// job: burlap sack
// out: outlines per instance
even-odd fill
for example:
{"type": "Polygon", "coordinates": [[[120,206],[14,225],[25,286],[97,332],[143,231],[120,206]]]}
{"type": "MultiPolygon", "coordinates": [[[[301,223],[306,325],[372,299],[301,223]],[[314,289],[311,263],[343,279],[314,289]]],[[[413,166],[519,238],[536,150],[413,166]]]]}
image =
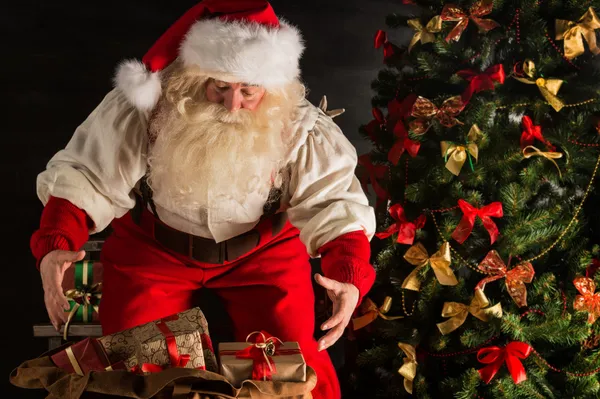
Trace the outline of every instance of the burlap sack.
{"type": "Polygon", "coordinates": [[[17,387],[32,389],[45,389],[48,393],[47,399],[95,399],[104,398],[109,399],[120,398],[157,399],[229,399],[233,398],[248,399],[312,399],[311,391],[316,386],[316,374],[311,368],[307,368],[307,381],[298,383],[263,381],[244,381],[239,388],[233,386],[221,375],[207,371],[181,368],[170,368],[158,373],[139,375],[124,371],[92,372],[84,376],[69,373],[55,366],[49,356],[69,345],[64,346],[34,359],[25,361],[10,374],[10,382],[17,387]]]}

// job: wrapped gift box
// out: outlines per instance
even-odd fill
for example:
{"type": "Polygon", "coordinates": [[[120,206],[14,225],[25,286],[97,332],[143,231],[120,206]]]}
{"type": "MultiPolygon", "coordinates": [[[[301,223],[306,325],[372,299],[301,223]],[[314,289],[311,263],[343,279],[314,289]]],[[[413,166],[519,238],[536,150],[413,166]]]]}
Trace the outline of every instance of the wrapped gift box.
{"type": "Polygon", "coordinates": [[[223,343],[219,344],[219,350],[220,372],[225,378],[235,386],[239,387],[244,380],[257,379],[291,382],[302,382],[306,381],[306,364],[297,342],[286,342],[276,345],[276,348],[271,355],[266,355],[272,363],[272,370],[267,370],[265,355],[262,348],[257,347],[255,343],[223,343]]]}
{"type": "Polygon", "coordinates": [[[99,305],[102,286],[103,274],[103,267],[100,262],[82,261],[73,263],[65,272],[62,284],[62,288],[70,303],[70,308],[67,312],[72,313],[71,322],[97,322],[99,319],[97,310],[99,305]]]}
{"type": "Polygon", "coordinates": [[[194,308],[174,315],[113,334],[102,337],[98,339],[105,349],[111,361],[123,360],[128,368],[143,371],[171,367],[181,367],[217,371],[215,355],[213,351],[207,346],[210,342],[208,327],[203,314],[199,308],[194,308]]]}
{"type": "Polygon", "coordinates": [[[78,342],[51,356],[51,359],[56,366],[69,372],[81,375],[85,375],[91,371],[106,371],[122,369],[127,369],[124,362],[119,361],[115,362],[111,362],[102,345],[95,338],[87,338],[78,342]]]}

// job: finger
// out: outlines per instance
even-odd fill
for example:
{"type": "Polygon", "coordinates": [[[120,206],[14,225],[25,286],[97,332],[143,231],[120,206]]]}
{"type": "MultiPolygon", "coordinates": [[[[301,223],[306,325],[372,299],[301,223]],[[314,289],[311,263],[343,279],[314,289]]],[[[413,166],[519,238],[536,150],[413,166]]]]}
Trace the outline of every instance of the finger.
{"type": "Polygon", "coordinates": [[[339,288],[339,283],[336,281],[323,276],[320,274],[316,273],[315,275],[315,279],[318,284],[325,288],[329,290],[337,291],[339,288]]]}
{"type": "Polygon", "coordinates": [[[323,323],[321,328],[322,330],[326,330],[334,327],[343,321],[344,317],[344,313],[342,310],[342,306],[336,302],[335,304],[334,302],[333,312],[332,316],[327,320],[323,323]]]}
{"type": "Polygon", "coordinates": [[[334,344],[343,334],[345,327],[342,323],[340,323],[319,340],[318,351],[325,350],[334,344]]]}

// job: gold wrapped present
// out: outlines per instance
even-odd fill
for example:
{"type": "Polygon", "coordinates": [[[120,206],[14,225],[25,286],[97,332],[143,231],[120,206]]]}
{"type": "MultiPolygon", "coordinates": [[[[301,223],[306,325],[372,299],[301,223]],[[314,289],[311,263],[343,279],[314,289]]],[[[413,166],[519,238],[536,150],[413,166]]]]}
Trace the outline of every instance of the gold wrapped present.
{"type": "Polygon", "coordinates": [[[302,382],[306,381],[307,370],[304,358],[297,342],[284,342],[263,331],[251,333],[245,342],[225,343],[219,343],[220,373],[232,384],[239,387],[246,380],[253,380],[293,382],[302,382]]]}

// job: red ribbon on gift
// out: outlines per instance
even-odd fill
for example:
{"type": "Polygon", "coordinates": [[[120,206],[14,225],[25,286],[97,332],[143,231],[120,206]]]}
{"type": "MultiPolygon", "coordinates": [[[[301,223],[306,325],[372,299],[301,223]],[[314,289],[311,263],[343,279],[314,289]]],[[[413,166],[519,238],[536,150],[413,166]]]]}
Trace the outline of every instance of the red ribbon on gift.
{"type": "MultiPolygon", "coordinates": [[[[190,360],[191,359],[189,354],[179,354],[175,337],[173,333],[165,323],[168,321],[174,321],[180,318],[176,315],[172,315],[161,319],[155,325],[165,338],[167,351],[168,353],[170,362],[169,367],[185,367],[190,360]]],[[[163,371],[166,367],[157,364],[147,363],[142,363],[144,364],[134,366],[131,371],[135,373],[154,372],[158,372],[163,371]]]]}
{"type": "Polygon", "coordinates": [[[462,244],[468,237],[471,233],[475,222],[476,217],[478,217],[482,220],[483,224],[490,236],[491,244],[495,242],[499,234],[499,231],[497,226],[491,218],[492,217],[498,218],[503,216],[502,202],[494,202],[481,208],[477,208],[462,199],[458,201],[459,208],[463,211],[463,216],[459,224],[452,234],[453,239],[462,244]]]}
{"type": "Polygon", "coordinates": [[[468,103],[471,99],[473,94],[486,90],[494,90],[495,88],[494,81],[503,84],[505,80],[505,74],[502,63],[488,68],[482,74],[472,70],[462,70],[457,72],[457,75],[470,82],[470,83],[466,90],[463,92],[462,97],[463,102],[468,103]]]}
{"type": "Polygon", "coordinates": [[[478,361],[488,365],[478,371],[483,381],[487,384],[492,380],[504,362],[506,362],[507,367],[515,384],[519,384],[527,379],[526,373],[524,367],[519,359],[526,359],[534,349],[529,345],[522,342],[512,342],[504,347],[494,346],[480,349],[477,354],[478,361]]]}
{"type": "Polygon", "coordinates": [[[380,239],[385,239],[395,233],[398,233],[397,243],[412,245],[414,241],[416,230],[423,228],[426,221],[426,216],[424,215],[419,216],[415,221],[409,222],[406,218],[403,206],[399,204],[395,204],[390,207],[389,212],[392,217],[396,222],[396,223],[392,225],[384,232],[375,233],[375,236],[380,239]]]}
{"type": "Polygon", "coordinates": [[[361,184],[365,193],[369,192],[367,185],[370,182],[377,196],[377,200],[376,207],[378,207],[382,201],[386,201],[389,197],[389,193],[379,184],[378,179],[382,179],[389,173],[389,167],[385,165],[373,165],[369,154],[363,154],[358,159],[358,164],[362,166],[366,169],[367,173],[361,177],[361,184]]]}
{"type": "Polygon", "coordinates": [[[388,40],[387,33],[382,30],[378,30],[375,35],[374,45],[377,50],[383,46],[384,54],[384,62],[386,62],[390,57],[394,55],[394,51],[393,46],[388,40]]]}
{"type": "Polygon", "coordinates": [[[521,150],[528,146],[533,145],[536,139],[543,143],[547,146],[550,151],[554,151],[555,147],[547,140],[543,136],[541,126],[534,125],[532,119],[528,116],[523,116],[522,121],[524,129],[521,136],[520,142],[521,150]]]}
{"type": "Polygon", "coordinates": [[[272,380],[272,375],[276,373],[275,361],[270,357],[279,354],[277,350],[279,346],[283,343],[279,338],[275,337],[264,331],[257,331],[248,335],[246,342],[252,344],[246,348],[235,353],[237,359],[253,359],[252,380],[272,380]],[[253,335],[257,335],[254,341],[250,341],[250,339],[253,335]]]}
{"type": "Polygon", "coordinates": [[[420,148],[420,142],[409,139],[408,133],[403,123],[400,119],[396,124],[394,128],[394,134],[397,139],[395,143],[391,149],[388,154],[388,160],[395,166],[397,165],[402,155],[405,151],[412,157],[415,158],[420,148]]]}

